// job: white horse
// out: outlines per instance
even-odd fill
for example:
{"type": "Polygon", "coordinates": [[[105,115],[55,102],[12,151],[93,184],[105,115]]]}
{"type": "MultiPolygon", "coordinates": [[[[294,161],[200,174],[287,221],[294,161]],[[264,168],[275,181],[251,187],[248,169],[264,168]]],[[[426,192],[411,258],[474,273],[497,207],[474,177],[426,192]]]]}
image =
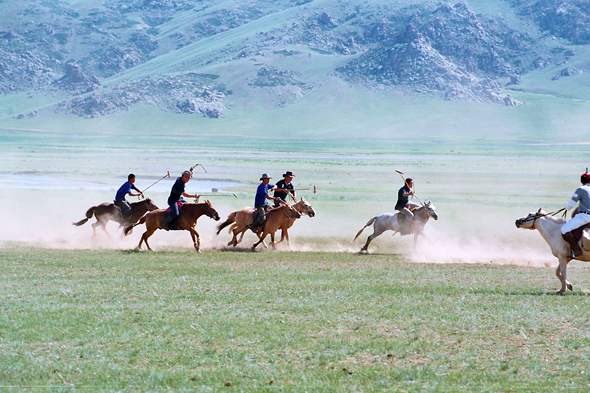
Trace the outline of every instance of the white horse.
{"type": "MultiPolygon", "coordinates": [[[[359,237],[365,228],[373,224],[374,228],[373,234],[368,237],[365,245],[361,248],[360,252],[368,252],[368,247],[372,240],[388,230],[394,230],[394,235],[402,230],[402,228],[398,220],[400,212],[396,212],[394,213],[387,213],[371,218],[367,223],[356,235],[353,241],[359,237]]],[[[413,221],[412,233],[414,234],[414,249],[416,248],[417,240],[420,235],[425,236],[423,232],[426,223],[429,219],[431,217],[438,221],[438,215],[435,207],[432,202],[427,200],[423,205],[413,211],[415,218],[413,221]]]]}
{"type": "MultiPolygon", "coordinates": [[[[566,289],[573,290],[572,284],[566,279],[567,265],[572,258],[569,244],[563,238],[560,230],[562,225],[567,221],[547,214],[541,208],[535,213],[529,213],[527,217],[516,220],[515,224],[517,228],[521,228],[534,230],[538,230],[544,239],[549,245],[554,256],[558,258],[559,264],[556,270],[556,275],[561,282],[561,288],[557,293],[564,294],[566,289]]],[[[590,253],[583,249],[584,252],[582,256],[575,258],[577,260],[590,262],[590,253]]]]}

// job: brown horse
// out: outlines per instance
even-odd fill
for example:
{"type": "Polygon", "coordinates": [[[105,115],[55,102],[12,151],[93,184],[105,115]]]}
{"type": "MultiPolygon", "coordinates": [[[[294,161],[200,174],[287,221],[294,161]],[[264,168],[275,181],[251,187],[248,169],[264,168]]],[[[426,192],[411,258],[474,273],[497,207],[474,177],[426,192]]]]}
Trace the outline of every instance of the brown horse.
{"type": "Polygon", "coordinates": [[[286,225],[289,220],[299,219],[301,215],[298,211],[287,205],[283,205],[273,209],[270,211],[264,223],[263,230],[261,236],[259,236],[259,241],[254,244],[251,248],[253,252],[257,246],[262,243],[267,235],[271,235],[271,243],[274,244],[274,233],[279,229],[286,225]]]}
{"type": "MultiPolygon", "coordinates": [[[[218,213],[209,201],[202,203],[184,203],[181,208],[177,226],[175,230],[186,230],[190,232],[196,252],[200,252],[200,240],[198,232],[194,229],[197,221],[200,216],[205,215],[217,221],[220,219],[218,213]]],[[[146,223],[146,231],[144,232],[136,249],[140,250],[144,241],[149,250],[152,251],[147,239],[158,229],[163,229],[161,224],[166,215],[166,209],[160,209],[155,211],[147,213],[139,222],[125,228],[125,235],[128,235],[135,226],[146,223]]]]}
{"type": "MultiPolygon", "coordinates": [[[[288,230],[295,222],[296,218],[290,218],[278,229],[281,229],[281,238],[278,242],[274,243],[274,233],[271,237],[271,247],[275,249],[275,245],[281,243],[286,239],[289,249],[291,248],[288,230]]],[[[300,201],[296,203],[291,205],[291,208],[295,210],[302,215],[304,214],[310,217],[315,217],[315,211],[311,205],[302,197],[301,197],[300,201]]]]}
{"type": "Polygon", "coordinates": [[[86,218],[72,224],[76,226],[80,226],[86,223],[94,215],[97,221],[91,225],[96,235],[96,227],[101,226],[104,232],[108,234],[106,230],[106,225],[110,219],[111,220],[119,223],[119,227],[136,223],[146,212],[158,209],[151,199],[148,198],[141,201],[130,203],[131,211],[130,216],[123,222],[121,209],[112,203],[106,202],[88,209],[86,213],[86,218]]]}
{"type": "Polygon", "coordinates": [[[254,208],[244,208],[244,209],[233,212],[229,214],[227,220],[217,226],[217,236],[226,226],[232,225],[229,230],[233,235],[232,240],[227,244],[228,246],[232,245],[235,247],[242,241],[244,234],[249,228],[253,222],[253,218],[255,210],[254,208]],[[238,241],[238,234],[240,237],[238,241]]]}
{"type": "MultiPolygon", "coordinates": [[[[228,244],[228,246],[233,245],[234,247],[242,241],[244,234],[250,227],[252,223],[255,210],[254,208],[244,208],[244,209],[230,213],[225,221],[217,226],[217,236],[227,226],[232,225],[230,228],[230,233],[233,233],[233,238],[228,244]],[[238,236],[240,237],[238,241],[238,236]]],[[[292,218],[299,218],[300,214],[287,205],[285,205],[271,209],[268,213],[264,226],[263,233],[266,229],[267,223],[271,217],[284,217],[292,214],[292,218]]],[[[272,231],[271,239],[273,239],[274,233],[280,226],[272,231]]],[[[273,218],[270,222],[274,222],[277,218],[273,218]]],[[[284,220],[281,220],[281,225],[284,224],[284,220]]],[[[261,243],[259,241],[254,247],[261,243]]],[[[269,231],[265,236],[271,233],[269,231]]],[[[259,234],[259,240],[261,237],[259,234]]]]}

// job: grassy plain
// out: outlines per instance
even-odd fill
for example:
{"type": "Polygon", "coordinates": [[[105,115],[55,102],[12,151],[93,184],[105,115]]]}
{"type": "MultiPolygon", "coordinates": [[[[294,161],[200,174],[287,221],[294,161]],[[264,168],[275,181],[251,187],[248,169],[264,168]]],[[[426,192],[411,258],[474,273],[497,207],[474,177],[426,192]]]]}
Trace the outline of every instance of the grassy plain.
{"type": "MultiPolygon", "coordinates": [[[[249,113],[238,106],[220,120],[171,115],[145,107],[100,119],[53,118],[51,114],[15,120],[17,109],[0,96],[0,105],[9,108],[1,120],[0,195],[5,211],[0,232],[0,388],[70,391],[74,386],[118,390],[222,390],[232,386],[243,390],[376,391],[587,391],[589,348],[587,298],[590,277],[586,265],[573,265],[568,274],[576,289],[566,297],[552,296],[559,285],[554,275],[555,260],[538,233],[515,229],[513,220],[541,207],[556,211],[568,200],[587,161],[587,103],[537,95],[516,96],[528,104],[514,108],[383,95],[379,100],[360,90],[342,100],[319,91],[286,108],[249,113]],[[237,193],[239,199],[212,199],[221,215],[252,204],[253,191],[262,172],[269,172],[276,181],[285,170],[294,170],[298,187],[317,186],[318,193],[302,192],[319,214],[299,220],[290,233],[297,252],[231,252],[223,249],[229,235],[214,236],[214,221],[203,219],[197,223],[205,253],[195,255],[187,234],[157,232],[150,241],[158,253],[133,253],[142,229],[122,240],[110,226],[111,236],[93,236],[90,226],[72,227],[90,206],[109,200],[130,171],[137,174],[140,189],[170,171],[173,176],[198,162],[207,168],[188,184],[187,191],[207,192],[206,181],[229,185],[221,190],[237,193]],[[421,244],[429,253],[410,254],[410,239],[384,235],[371,244],[372,255],[356,255],[369,230],[352,246],[349,241],[371,216],[391,211],[401,182],[395,168],[415,178],[417,197],[434,201],[441,219],[426,228],[435,245],[421,244]]],[[[172,180],[163,180],[148,195],[164,207],[172,180]]]]}
{"type": "Polygon", "coordinates": [[[194,391],[233,389],[252,391],[291,390],[304,391],[536,391],[589,391],[588,374],[590,363],[589,299],[590,277],[587,266],[574,266],[580,289],[568,297],[555,296],[556,282],[550,269],[485,265],[438,265],[406,262],[398,253],[366,255],[318,252],[256,253],[207,251],[201,254],[180,250],[146,253],[117,250],[87,250],[9,249],[0,250],[0,389],[69,391],[73,388],[136,391],[168,389],[194,391]]]}

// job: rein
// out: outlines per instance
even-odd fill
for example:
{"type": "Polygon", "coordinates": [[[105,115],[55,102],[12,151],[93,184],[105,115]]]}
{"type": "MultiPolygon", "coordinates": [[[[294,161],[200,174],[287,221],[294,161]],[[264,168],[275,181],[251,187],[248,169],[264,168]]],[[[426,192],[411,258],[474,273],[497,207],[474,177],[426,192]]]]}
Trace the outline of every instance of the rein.
{"type": "Polygon", "coordinates": [[[565,217],[565,208],[560,209],[554,212],[541,214],[542,213],[536,213],[532,216],[529,216],[522,220],[522,223],[526,222],[533,221],[533,227],[536,221],[536,220],[542,217],[551,216],[555,216],[559,213],[563,211],[565,217]]]}

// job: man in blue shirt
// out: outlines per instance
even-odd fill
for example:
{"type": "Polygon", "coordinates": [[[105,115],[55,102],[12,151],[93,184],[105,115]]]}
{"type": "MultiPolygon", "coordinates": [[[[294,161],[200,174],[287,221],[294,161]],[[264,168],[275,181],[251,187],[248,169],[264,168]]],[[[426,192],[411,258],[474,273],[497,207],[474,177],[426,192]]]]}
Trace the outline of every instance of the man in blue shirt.
{"type": "Polygon", "coordinates": [[[254,220],[250,227],[251,230],[256,233],[263,224],[266,218],[266,210],[270,207],[267,199],[276,200],[279,198],[275,198],[268,195],[270,191],[279,190],[272,184],[270,184],[271,177],[264,173],[259,180],[263,181],[257,188],[255,199],[255,207],[256,211],[254,215],[254,220]]]}
{"type": "Polygon", "coordinates": [[[122,220],[125,221],[129,216],[131,212],[131,208],[129,204],[125,199],[126,195],[135,196],[143,196],[143,193],[134,185],[135,181],[135,174],[128,174],[128,181],[123,184],[118,190],[115,197],[114,204],[120,208],[122,213],[122,220]],[[135,190],[139,192],[135,194],[130,191],[135,190]]]}
{"type": "Polygon", "coordinates": [[[196,193],[192,195],[185,192],[185,185],[192,177],[192,172],[187,170],[187,171],[182,172],[181,176],[177,178],[171,190],[170,195],[167,202],[171,210],[162,223],[162,227],[166,230],[175,229],[177,223],[172,223],[179,215],[178,201],[184,202],[182,196],[189,198],[198,198],[198,195],[196,193]]]}

